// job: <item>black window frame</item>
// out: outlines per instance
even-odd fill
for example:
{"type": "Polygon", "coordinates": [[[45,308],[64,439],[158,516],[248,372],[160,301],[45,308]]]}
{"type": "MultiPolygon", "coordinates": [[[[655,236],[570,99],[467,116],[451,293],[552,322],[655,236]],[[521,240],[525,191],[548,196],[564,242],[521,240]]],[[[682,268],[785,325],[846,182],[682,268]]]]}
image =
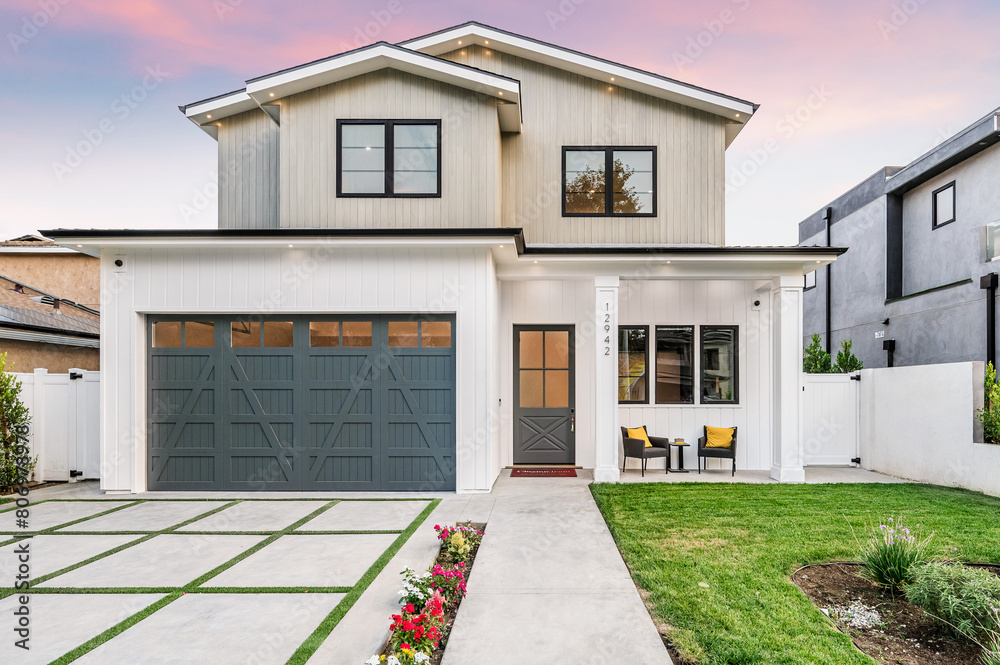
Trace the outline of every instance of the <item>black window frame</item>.
{"type": "Polygon", "coordinates": [[[697,376],[699,347],[698,329],[696,325],[688,324],[658,324],[653,326],[653,361],[654,365],[653,374],[653,391],[651,399],[653,405],[694,406],[698,405],[698,389],[699,385],[697,376]],[[656,394],[656,388],[658,381],[659,366],[658,361],[658,349],[654,347],[658,344],[659,332],[661,328],[684,328],[690,330],[691,336],[691,391],[691,401],[660,401],[656,394]]]}
{"type": "Polygon", "coordinates": [[[818,281],[818,275],[816,270],[808,272],[804,276],[804,280],[803,291],[807,291],[815,289],[817,285],[818,281]],[[813,277],[813,282],[811,286],[809,284],[809,277],[811,274],[813,277]]]}
{"type": "Polygon", "coordinates": [[[592,217],[637,218],[657,217],[658,186],[657,177],[657,146],[617,146],[562,146],[561,175],[561,188],[562,198],[561,209],[563,217],[592,217]],[[653,188],[651,213],[613,213],[613,206],[613,178],[614,160],[613,155],[615,151],[652,151],[652,176],[653,188]],[[566,209],[566,159],[568,151],[605,151],[605,213],[569,213],[566,209]]]}
{"type": "MultiPolygon", "coordinates": [[[[645,398],[641,400],[623,400],[619,398],[618,403],[623,405],[634,404],[649,404],[651,396],[651,388],[653,385],[650,380],[651,373],[650,362],[650,326],[646,325],[619,325],[618,329],[619,343],[621,338],[621,332],[624,330],[643,330],[645,334],[645,361],[646,375],[645,398]]],[[[620,383],[622,376],[619,370],[618,380],[620,389],[620,383]]],[[[620,345],[619,347],[619,353],[621,353],[620,345]]]]}
{"type": "Polygon", "coordinates": [[[957,198],[956,181],[954,180],[931,192],[932,202],[932,230],[940,228],[956,221],[957,217],[957,198]],[[952,189],[952,205],[951,218],[942,222],[938,222],[938,194],[950,188],[952,189]]]}
{"type": "Polygon", "coordinates": [[[707,324],[698,326],[697,341],[697,354],[698,358],[697,373],[697,394],[698,404],[711,406],[722,405],[740,405],[740,373],[739,369],[740,359],[739,325],[733,324],[707,324]],[[733,330],[733,374],[732,378],[733,390],[733,400],[719,400],[705,401],[702,388],[704,376],[704,355],[705,351],[704,340],[705,332],[713,330],[733,330]]]}
{"type": "Polygon", "coordinates": [[[442,119],[358,119],[338,119],[336,125],[336,198],[442,198],[442,119]],[[384,125],[385,137],[385,191],[381,193],[346,193],[342,191],[342,129],[344,125],[380,125],[384,125]],[[435,193],[394,193],[394,129],[395,125],[432,125],[436,127],[437,133],[436,151],[437,155],[437,180],[435,193]]]}

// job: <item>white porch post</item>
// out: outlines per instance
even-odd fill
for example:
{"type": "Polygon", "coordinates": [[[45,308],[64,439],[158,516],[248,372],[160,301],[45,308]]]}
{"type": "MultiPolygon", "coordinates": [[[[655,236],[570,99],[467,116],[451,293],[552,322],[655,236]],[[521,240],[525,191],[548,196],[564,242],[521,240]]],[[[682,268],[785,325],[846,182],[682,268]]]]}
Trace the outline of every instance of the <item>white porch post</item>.
{"type": "Polygon", "coordinates": [[[802,386],[802,326],[803,308],[802,301],[803,281],[801,276],[791,277],[784,276],[773,279],[771,287],[772,333],[773,347],[773,386],[774,422],[771,477],[781,482],[805,482],[800,426],[800,409],[802,386]]]}
{"type": "Polygon", "coordinates": [[[594,476],[596,482],[617,482],[620,478],[618,455],[618,405],[617,384],[618,380],[617,345],[619,276],[596,276],[594,280],[595,286],[595,351],[596,356],[595,373],[595,440],[596,458],[594,476]]]}

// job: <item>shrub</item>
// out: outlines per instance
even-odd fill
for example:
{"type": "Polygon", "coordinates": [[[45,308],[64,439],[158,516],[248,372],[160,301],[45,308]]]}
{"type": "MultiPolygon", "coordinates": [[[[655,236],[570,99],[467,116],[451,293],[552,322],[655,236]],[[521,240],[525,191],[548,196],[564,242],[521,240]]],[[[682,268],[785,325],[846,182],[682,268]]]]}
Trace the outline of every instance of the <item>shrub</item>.
{"type": "Polygon", "coordinates": [[[425,604],[436,592],[440,593],[446,606],[450,606],[459,602],[466,595],[466,582],[464,572],[465,564],[460,562],[454,570],[447,570],[436,564],[430,571],[418,576],[414,571],[407,569],[402,573],[404,577],[402,590],[399,592],[401,605],[411,604],[419,607],[425,604]]]}
{"type": "Polygon", "coordinates": [[[483,532],[467,525],[445,526],[435,525],[435,529],[438,533],[438,539],[442,541],[442,546],[447,556],[454,562],[465,562],[471,553],[482,540],[483,532]]]}
{"type": "Polygon", "coordinates": [[[22,383],[12,374],[7,362],[7,354],[3,352],[0,356],[0,491],[21,484],[25,469],[29,479],[37,461],[37,457],[32,459],[18,451],[18,441],[20,433],[26,430],[30,423],[30,415],[20,398],[22,383]]]}
{"type": "Polygon", "coordinates": [[[817,334],[813,334],[811,338],[811,344],[805,349],[803,359],[803,371],[807,373],[829,373],[833,371],[832,368],[831,356],[822,348],[821,337],[817,334]]]}
{"type": "Polygon", "coordinates": [[[977,417],[983,425],[985,443],[1000,444],[1000,383],[998,383],[996,371],[992,363],[988,362],[984,382],[984,408],[977,411],[977,417]]]}
{"type": "Polygon", "coordinates": [[[906,599],[919,606],[932,615],[948,624],[958,633],[973,638],[987,638],[1000,629],[996,608],[1000,607],[1000,578],[988,570],[956,564],[933,563],[921,567],[914,572],[913,581],[905,590],[906,599]]]}
{"type": "Polygon", "coordinates": [[[853,340],[843,340],[841,344],[841,350],[837,353],[836,360],[835,371],[842,373],[849,373],[859,371],[863,368],[863,362],[852,353],[853,340]]]}
{"type": "Polygon", "coordinates": [[[903,525],[903,515],[895,517],[890,515],[875,528],[870,528],[867,541],[860,544],[860,559],[865,565],[865,575],[880,585],[892,589],[901,589],[912,580],[916,567],[928,560],[927,554],[933,535],[922,538],[903,525]]]}

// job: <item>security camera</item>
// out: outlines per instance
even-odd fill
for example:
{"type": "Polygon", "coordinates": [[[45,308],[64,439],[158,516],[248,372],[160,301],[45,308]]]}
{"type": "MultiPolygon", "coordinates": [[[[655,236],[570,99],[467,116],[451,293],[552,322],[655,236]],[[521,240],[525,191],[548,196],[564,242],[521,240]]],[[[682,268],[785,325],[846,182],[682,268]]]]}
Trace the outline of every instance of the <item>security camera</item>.
{"type": "Polygon", "coordinates": [[[755,307],[759,307],[761,305],[761,301],[758,299],[753,302],[753,304],[755,307]]]}
{"type": "Polygon", "coordinates": [[[123,260],[119,259],[117,259],[114,261],[114,265],[117,267],[122,267],[124,264],[123,260]]]}

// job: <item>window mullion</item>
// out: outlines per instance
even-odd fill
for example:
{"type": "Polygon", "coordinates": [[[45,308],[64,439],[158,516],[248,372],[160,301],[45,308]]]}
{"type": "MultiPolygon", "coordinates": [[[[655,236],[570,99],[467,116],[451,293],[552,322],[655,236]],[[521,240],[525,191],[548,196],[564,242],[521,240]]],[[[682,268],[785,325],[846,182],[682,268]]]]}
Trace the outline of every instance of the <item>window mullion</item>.
{"type": "Polygon", "coordinates": [[[613,149],[609,148],[605,148],[605,215],[609,216],[613,215],[613,149]]]}
{"type": "Polygon", "coordinates": [[[394,189],[394,133],[392,120],[384,122],[385,130],[385,139],[384,143],[386,147],[384,164],[385,168],[385,178],[386,182],[385,186],[386,196],[391,197],[395,196],[394,189]]]}

